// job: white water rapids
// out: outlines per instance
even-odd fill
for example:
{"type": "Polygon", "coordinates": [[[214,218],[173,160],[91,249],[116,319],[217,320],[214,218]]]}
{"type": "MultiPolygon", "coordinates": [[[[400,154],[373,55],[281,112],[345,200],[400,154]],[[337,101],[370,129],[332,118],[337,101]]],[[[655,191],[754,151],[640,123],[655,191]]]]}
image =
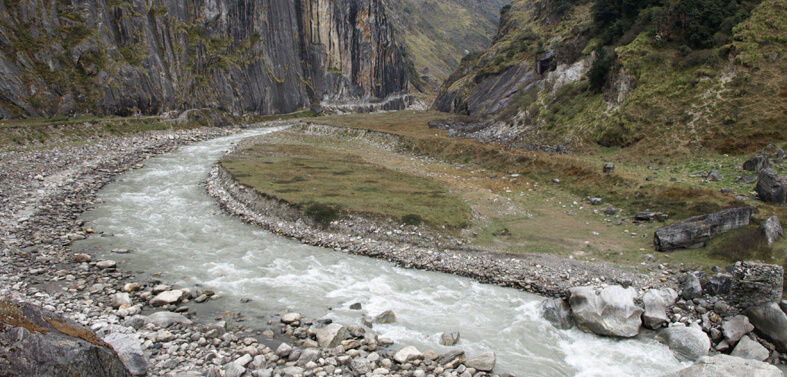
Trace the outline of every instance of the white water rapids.
{"type": "Polygon", "coordinates": [[[100,204],[82,216],[96,231],[114,235],[110,237],[91,237],[76,246],[109,259],[123,261],[123,269],[161,273],[164,281],[184,287],[216,290],[223,298],[203,304],[189,303],[205,322],[224,312],[240,312],[262,327],[269,318],[288,309],[304,314],[308,318],[330,318],[341,325],[360,324],[364,313],[374,316],[390,308],[396,313],[396,323],[373,326],[379,336],[394,339],[396,348],[411,344],[423,352],[430,349],[442,353],[450,348],[439,345],[440,333],[459,330],[462,340],[454,347],[464,349],[469,357],[493,350],[498,358],[496,373],[509,372],[519,376],[656,376],[682,368],[668,348],[647,336],[626,340],[599,337],[576,330],[557,330],[539,316],[538,309],[542,297],[512,289],[480,284],[471,280],[451,275],[399,268],[386,261],[303,245],[296,241],[277,236],[223,214],[202,185],[211,167],[231,145],[248,136],[266,133],[272,129],[259,129],[183,147],[170,153],[147,160],[144,167],[122,175],[99,192],[100,204]],[[133,253],[121,255],[109,253],[114,248],[133,249],[133,253]],[[363,310],[349,310],[350,304],[362,303],[363,310]],[[240,298],[251,298],[250,303],[241,303],[240,298]]]}

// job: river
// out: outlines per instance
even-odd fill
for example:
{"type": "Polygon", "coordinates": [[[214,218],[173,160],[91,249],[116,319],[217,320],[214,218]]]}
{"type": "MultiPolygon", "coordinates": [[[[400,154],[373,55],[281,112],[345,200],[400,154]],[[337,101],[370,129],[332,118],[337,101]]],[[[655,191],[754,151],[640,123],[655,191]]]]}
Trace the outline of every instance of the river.
{"type": "Polygon", "coordinates": [[[329,318],[341,324],[360,324],[363,314],[373,316],[391,308],[396,314],[396,323],[373,326],[378,336],[394,339],[396,348],[412,344],[423,352],[430,349],[442,353],[450,348],[439,345],[440,334],[445,331],[460,331],[461,341],[454,347],[464,349],[470,357],[490,350],[498,354],[496,373],[510,372],[518,376],[655,376],[683,368],[667,347],[647,335],[625,340],[600,337],[577,330],[557,330],[539,316],[540,296],[512,289],[482,284],[466,278],[432,272],[399,268],[386,261],[309,246],[270,233],[223,214],[213,199],[207,195],[203,183],[212,165],[234,144],[246,137],[270,132],[275,129],[258,129],[190,145],[146,161],[145,166],[122,175],[99,192],[100,203],[82,216],[96,231],[106,234],[81,241],[74,247],[121,262],[125,270],[160,273],[163,281],[183,287],[215,290],[222,298],[203,304],[189,304],[205,322],[224,312],[240,312],[250,320],[247,325],[265,328],[268,320],[288,309],[312,318],[329,318]],[[129,254],[112,254],[110,249],[133,249],[129,254]],[[350,310],[353,303],[360,303],[363,310],[350,310]]]}

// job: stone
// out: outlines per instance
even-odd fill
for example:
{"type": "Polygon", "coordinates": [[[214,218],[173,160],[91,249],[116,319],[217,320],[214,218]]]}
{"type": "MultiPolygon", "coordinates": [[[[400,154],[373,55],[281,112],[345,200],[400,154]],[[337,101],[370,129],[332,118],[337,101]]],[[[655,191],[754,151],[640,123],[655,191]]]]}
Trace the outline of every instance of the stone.
{"type": "Polygon", "coordinates": [[[165,291],[158,294],[150,300],[150,305],[156,307],[174,304],[180,302],[183,292],[180,290],[173,290],[169,291],[165,291]]]}
{"type": "Polygon", "coordinates": [[[722,322],[721,329],[725,339],[731,344],[735,344],[745,335],[754,330],[754,326],[750,323],[748,318],[743,315],[738,315],[726,319],[722,322]]]}
{"type": "Polygon", "coordinates": [[[541,302],[541,315],[551,323],[555,327],[559,329],[569,329],[574,326],[574,322],[569,304],[565,300],[553,298],[548,298],[541,302]]]}
{"type": "Polygon", "coordinates": [[[583,331],[590,332],[601,335],[624,337],[633,337],[638,334],[641,323],[640,317],[644,310],[635,305],[636,290],[632,288],[624,288],[618,284],[604,288],[597,296],[594,288],[589,286],[569,288],[569,302],[574,319],[583,331]]]}
{"type": "Polygon", "coordinates": [[[764,169],[758,173],[757,180],[754,191],[757,193],[759,200],[776,205],[787,206],[787,178],[781,177],[772,169],[764,169]]]}
{"type": "Polygon", "coordinates": [[[787,315],[779,306],[776,302],[770,302],[768,303],[750,307],[743,312],[755,328],[757,334],[771,342],[779,352],[787,352],[787,315]]]}
{"type": "Polygon", "coordinates": [[[732,276],[731,291],[727,301],[730,305],[739,307],[742,309],[761,304],[773,302],[778,302],[782,299],[784,279],[783,278],[783,266],[744,261],[739,261],[733,265],[731,274],[732,276]]]}
{"type": "Polygon", "coordinates": [[[712,357],[706,356],[701,358],[693,365],[673,373],[667,374],[661,377],[710,377],[733,376],[758,377],[784,377],[783,373],[775,366],[756,360],[749,360],[733,356],[723,354],[719,354],[712,357]]]}
{"type": "Polygon", "coordinates": [[[711,170],[706,178],[707,181],[719,181],[723,180],[723,175],[717,170],[711,170]]]}
{"type": "Polygon", "coordinates": [[[764,235],[768,245],[772,245],[774,243],[779,239],[784,236],[784,230],[777,216],[775,215],[765,220],[760,226],[759,229],[764,235]]]}
{"type": "Polygon", "coordinates": [[[371,367],[370,363],[367,359],[361,358],[354,358],[350,363],[350,368],[358,374],[360,375],[364,375],[371,372],[371,367]]]}
{"type": "Polygon", "coordinates": [[[603,203],[603,199],[601,198],[590,198],[590,200],[589,200],[591,205],[600,205],[603,203]]]}
{"type": "Polygon", "coordinates": [[[680,287],[682,292],[681,297],[686,300],[691,300],[702,296],[702,288],[701,283],[698,277],[693,273],[687,273],[680,281],[680,287]]]}
{"type": "Polygon", "coordinates": [[[302,315],[298,313],[292,312],[293,313],[288,313],[284,314],[281,318],[281,322],[287,324],[292,324],[292,323],[300,321],[303,317],[302,315]]]}
{"type": "Polygon", "coordinates": [[[740,357],[744,359],[748,359],[761,361],[765,361],[770,356],[770,352],[763,346],[759,343],[750,339],[749,337],[742,337],[738,343],[730,354],[732,356],[740,357]]]}
{"type": "Polygon", "coordinates": [[[106,343],[110,344],[117,353],[120,359],[132,375],[137,376],[145,376],[148,372],[148,365],[147,358],[142,350],[140,341],[138,335],[130,334],[113,333],[108,335],[103,339],[106,343]]]}
{"type": "Polygon", "coordinates": [[[282,343],[276,348],[275,353],[276,355],[282,358],[285,358],[289,356],[293,349],[289,344],[285,343],[282,343]]]}
{"type": "Polygon", "coordinates": [[[488,352],[473,357],[468,359],[465,363],[466,367],[475,369],[479,371],[487,372],[491,372],[494,368],[496,363],[496,354],[493,352],[488,352]]]}
{"type": "Polygon", "coordinates": [[[751,175],[747,175],[749,176],[743,176],[738,179],[738,182],[741,184],[749,184],[753,183],[757,181],[757,176],[751,175]]]}
{"type": "Polygon", "coordinates": [[[604,214],[607,216],[615,216],[617,212],[617,211],[612,205],[608,205],[608,207],[604,210],[604,214]]]}
{"type": "Polygon", "coordinates": [[[116,261],[112,260],[103,260],[96,263],[96,267],[97,267],[101,269],[112,269],[116,267],[117,263],[116,261]]]}
{"type": "Polygon", "coordinates": [[[667,316],[667,308],[675,303],[677,296],[677,292],[670,288],[663,288],[659,289],[653,289],[649,290],[643,295],[642,300],[645,307],[644,313],[642,315],[642,321],[644,326],[650,329],[657,329],[669,322],[669,318],[667,316]]]}
{"type": "Polygon", "coordinates": [[[375,322],[382,324],[393,323],[397,320],[396,319],[395,313],[391,310],[387,310],[375,317],[375,322]]]}
{"type": "Polygon", "coordinates": [[[116,310],[122,306],[132,306],[132,301],[128,293],[124,292],[119,292],[114,294],[111,302],[111,306],[116,310]]]}
{"type": "Polygon", "coordinates": [[[704,333],[699,325],[695,324],[688,326],[681,324],[674,324],[669,327],[659,330],[657,335],[657,339],[667,344],[677,358],[682,361],[689,361],[693,362],[704,356],[707,356],[711,346],[711,342],[708,336],[704,333]]]}
{"type": "Polygon", "coordinates": [[[85,262],[89,262],[93,259],[92,258],[90,255],[82,253],[78,253],[74,255],[75,257],[76,262],[81,263],[85,262]]]}
{"type": "Polygon", "coordinates": [[[38,331],[31,331],[24,327],[15,327],[9,324],[0,331],[0,347],[4,352],[0,360],[1,374],[8,374],[14,376],[59,376],[63,375],[76,376],[94,376],[96,371],[101,371],[108,376],[128,377],[132,376],[116,352],[90,330],[47,310],[28,303],[23,303],[18,307],[4,310],[3,315],[11,315],[25,322],[29,322],[31,327],[38,331]],[[7,348],[13,348],[14,352],[9,352],[7,348]],[[80,334],[79,338],[70,334],[80,334]],[[58,324],[57,329],[52,323],[58,324]]]}
{"type": "Polygon", "coordinates": [[[362,308],[362,304],[358,302],[351,304],[350,307],[351,310],[361,310],[362,308]]]}
{"type": "Polygon", "coordinates": [[[603,168],[603,173],[609,173],[613,172],[615,167],[614,164],[610,163],[606,163],[603,168]]]}
{"type": "Polygon", "coordinates": [[[704,291],[710,295],[713,296],[721,295],[725,296],[729,294],[731,290],[732,276],[728,274],[720,273],[710,277],[704,287],[704,291]]]}
{"type": "Polygon", "coordinates": [[[236,363],[232,362],[230,362],[224,366],[224,376],[227,377],[239,377],[243,375],[246,371],[246,368],[236,363]]]}
{"type": "Polygon", "coordinates": [[[653,244],[657,251],[666,251],[681,248],[689,248],[704,244],[705,242],[722,233],[748,225],[753,214],[754,207],[744,207],[727,209],[711,214],[689,218],[660,229],[654,232],[653,244]]]}
{"type": "Polygon", "coordinates": [[[455,349],[447,352],[439,357],[436,361],[438,365],[441,365],[448,369],[452,369],[465,362],[466,360],[466,356],[464,350],[455,349]]]}
{"type": "Polygon", "coordinates": [[[440,344],[446,346],[452,346],[456,344],[459,340],[460,338],[460,333],[458,332],[445,332],[441,334],[440,344]]]}
{"type": "Polygon", "coordinates": [[[313,348],[303,349],[297,361],[297,365],[301,366],[305,366],[308,362],[317,362],[321,356],[323,352],[319,349],[313,348]]]}
{"type": "Polygon", "coordinates": [[[342,341],[346,339],[348,333],[346,328],[342,325],[333,323],[322,328],[317,331],[317,340],[320,347],[327,348],[333,348],[339,345],[342,341]]]}
{"type": "Polygon", "coordinates": [[[772,168],[767,156],[763,155],[759,155],[754,157],[744,162],[743,167],[742,165],[743,170],[760,172],[762,170],[772,168]]]}
{"type": "Polygon", "coordinates": [[[303,368],[294,366],[289,366],[281,369],[283,376],[288,377],[299,377],[303,376],[305,370],[303,368]]]}
{"type": "Polygon", "coordinates": [[[150,323],[154,324],[159,327],[164,328],[168,327],[174,324],[180,324],[191,325],[192,321],[180,314],[172,312],[166,311],[160,311],[151,314],[145,318],[145,323],[150,323]]]}
{"type": "Polygon", "coordinates": [[[403,364],[412,360],[422,359],[423,355],[418,349],[412,346],[406,346],[400,350],[395,353],[393,359],[399,363],[403,364]]]}

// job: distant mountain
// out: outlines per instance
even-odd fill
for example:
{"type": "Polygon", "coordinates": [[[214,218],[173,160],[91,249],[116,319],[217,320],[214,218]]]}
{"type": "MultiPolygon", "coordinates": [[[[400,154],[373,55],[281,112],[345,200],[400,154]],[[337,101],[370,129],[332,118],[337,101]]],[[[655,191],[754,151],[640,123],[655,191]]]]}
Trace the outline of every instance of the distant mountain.
{"type": "Polygon", "coordinates": [[[420,89],[426,90],[430,88],[434,90],[454,71],[466,53],[487,49],[496,31],[501,7],[511,0],[385,0],[386,13],[394,27],[397,40],[401,47],[406,59],[414,64],[410,67],[411,83],[420,89]]]}
{"type": "Polygon", "coordinates": [[[706,148],[726,153],[750,151],[787,138],[787,0],[735,0],[728,2],[712,0],[519,0],[504,8],[499,29],[489,49],[467,56],[443,86],[434,106],[438,110],[468,115],[464,122],[475,123],[465,131],[468,136],[518,145],[561,144],[576,148],[592,146],[626,147],[639,158],[674,153],[690,154],[706,148]]]}

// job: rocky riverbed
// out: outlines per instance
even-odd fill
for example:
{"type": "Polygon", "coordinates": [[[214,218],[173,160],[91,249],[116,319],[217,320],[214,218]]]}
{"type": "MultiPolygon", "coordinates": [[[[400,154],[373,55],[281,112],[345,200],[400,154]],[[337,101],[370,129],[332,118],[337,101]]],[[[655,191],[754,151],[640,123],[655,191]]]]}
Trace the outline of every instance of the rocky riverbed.
{"type": "MultiPolygon", "coordinates": [[[[0,212],[2,239],[0,251],[0,295],[14,302],[28,302],[68,318],[93,330],[117,351],[132,374],[184,376],[274,376],[386,375],[419,376],[481,376],[494,373],[495,354],[466,356],[461,350],[440,354],[406,347],[394,352],[389,341],[360,326],[344,326],[325,320],[309,320],[296,313],[285,313],[265,329],[243,327],[243,313],[228,313],[209,323],[194,322],[186,316],[189,306],[211,298],[213,292],[178,289],[154,277],[143,278],[131,271],[124,271],[114,260],[94,260],[91,255],[73,253],[70,244],[95,232],[78,217],[96,202],[96,191],[122,172],[143,166],[145,159],[171,150],[177,146],[232,133],[240,129],[200,129],[188,131],[147,133],[142,135],[103,138],[82,144],[29,148],[0,154],[0,212]]],[[[402,230],[393,225],[367,223],[363,219],[341,222],[326,232],[301,221],[288,221],[283,212],[291,210],[274,201],[262,199],[235,184],[217,168],[208,181],[208,189],[228,211],[282,235],[342,251],[388,259],[401,265],[468,276],[487,283],[509,286],[557,297],[565,296],[572,287],[593,286],[597,289],[620,285],[633,288],[639,298],[650,288],[675,286],[683,271],[662,271],[655,274],[633,274],[606,265],[588,264],[549,256],[504,254],[493,251],[459,247],[434,248],[398,242],[390,236],[402,230]]],[[[717,304],[719,299],[704,300],[703,293],[685,296],[685,278],[680,300],[669,305],[668,322],[704,322],[709,307],[726,309],[725,319],[738,312],[717,304]]],[[[775,364],[785,360],[773,344],[751,335],[755,342],[771,344],[768,359],[775,364]]],[[[721,329],[722,317],[709,323],[709,328],[721,329]]],[[[369,322],[387,320],[370,317],[369,322]]]]}

